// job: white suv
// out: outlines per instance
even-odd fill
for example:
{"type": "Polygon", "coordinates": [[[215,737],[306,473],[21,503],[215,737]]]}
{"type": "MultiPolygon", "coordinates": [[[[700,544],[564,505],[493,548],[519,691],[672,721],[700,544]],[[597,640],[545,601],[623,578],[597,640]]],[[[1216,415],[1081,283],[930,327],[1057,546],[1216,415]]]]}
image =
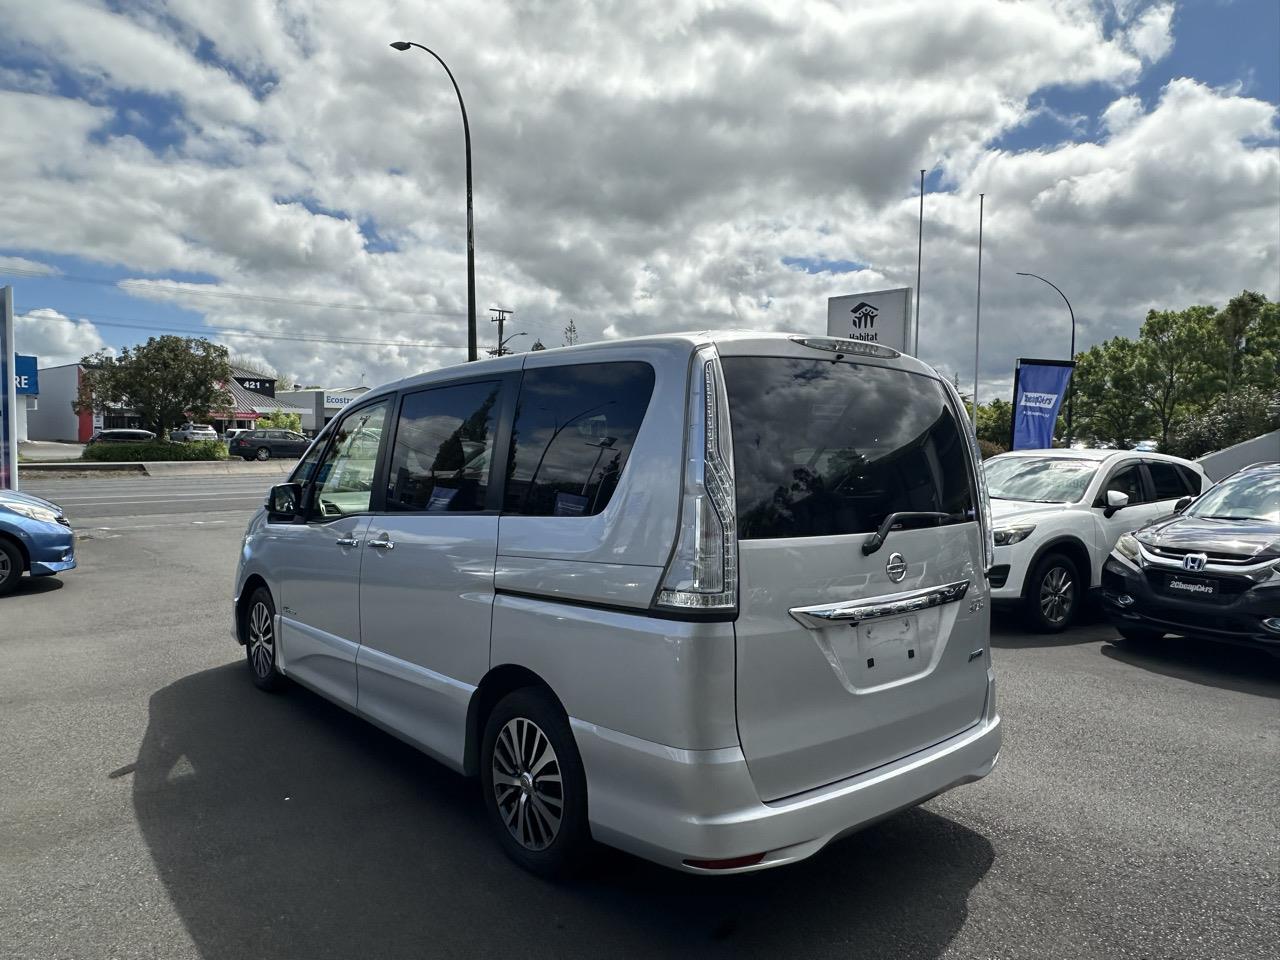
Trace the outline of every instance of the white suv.
{"type": "Polygon", "coordinates": [[[1120,536],[1173,511],[1179,498],[1198,495],[1209,483],[1199,464],[1154,452],[1077,449],[1017,451],[996,456],[984,464],[992,504],[996,561],[989,574],[993,602],[1019,602],[1032,628],[1052,633],[1068,628],[1079,608],[1086,589],[1098,588],[1103,564],[1120,536]]]}
{"type": "Polygon", "coordinates": [[[178,441],[185,442],[203,440],[218,440],[217,434],[212,426],[204,424],[196,424],[188,422],[171,432],[170,437],[171,441],[178,441]]]}

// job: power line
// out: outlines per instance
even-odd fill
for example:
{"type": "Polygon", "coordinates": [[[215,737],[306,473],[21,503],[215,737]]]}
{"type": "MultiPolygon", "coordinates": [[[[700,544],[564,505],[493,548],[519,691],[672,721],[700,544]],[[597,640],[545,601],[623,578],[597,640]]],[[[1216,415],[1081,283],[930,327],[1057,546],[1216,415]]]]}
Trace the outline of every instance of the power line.
{"type": "MultiPolygon", "coordinates": [[[[202,329],[133,321],[128,318],[119,318],[115,320],[99,320],[91,314],[82,314],[95,326],[146,330],[161,333],[180,333],[190,335],[207,336],[220,334],[278,341],[345,344],[350,345],[385,346],[454,349],[466,349],[464,344],[402,340],[274,334],[240,328],[216,327],[202,329]]],[[[56,322],[76,324],[82,321],[68,317],[55,317],[18,314],[18,318],[36,322],[56,322]]]]}

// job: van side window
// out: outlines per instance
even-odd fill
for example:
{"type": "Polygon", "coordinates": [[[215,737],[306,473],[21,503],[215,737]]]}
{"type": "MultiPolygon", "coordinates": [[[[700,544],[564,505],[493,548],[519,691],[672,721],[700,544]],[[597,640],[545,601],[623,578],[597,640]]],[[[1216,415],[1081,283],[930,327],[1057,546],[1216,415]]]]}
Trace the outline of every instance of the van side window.
{"type": "Polygon", "coordinates": [[[387,482],[387,511],[446,512],[471,512],[484,510],[493,448],[497,404],[502,384],[496,382],[474,382],[430,389],[406,395],[401,406],[387,482]]]}
{"type": "Polygon", "coordinates": [[[524,371],[514,422],[503,512],[533,516],[591,516],[605,509],[619,481],[646,412],[655,382],[654,371],[647,363],[623,361],[538,368],[524,371]]]}
{"type": "Polygon", "coordinates": [[[385,399],[346,415],[333,433],[333,438],[314,474],[316,492],[313,501],[315,515],[324,519],[369,512],[379,451],[391,400],[385,399]]]}

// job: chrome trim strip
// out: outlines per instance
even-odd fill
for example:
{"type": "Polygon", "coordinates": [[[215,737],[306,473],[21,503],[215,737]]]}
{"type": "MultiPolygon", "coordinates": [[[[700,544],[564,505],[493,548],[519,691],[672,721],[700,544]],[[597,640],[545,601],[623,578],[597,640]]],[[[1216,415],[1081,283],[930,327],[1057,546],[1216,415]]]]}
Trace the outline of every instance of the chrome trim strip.
{"type": "Polygon", "coordinates": [[[971,581],[964,580],[925,589],[852,601],[789,609],[790,615],[805,628],[818,629],[840,623],[855,624],[869,620],[906,614],[960,600],[965,596],[971,581]]]}
{"type": "Polygon", "coordinates": [[[1173,559],[1152,553],[1150,548],[1138,541],[1140,554],[1144,563],[1172,571],[1177,571],[1194,576],[1198,574],[1213,573],[1246,576],[1264,571],[1275,563],[1274,559],[1264,560],[1248,565],[1207,562],[1201,570],[1192,572],[1184,569],[1181,558],[1173,559]]]}

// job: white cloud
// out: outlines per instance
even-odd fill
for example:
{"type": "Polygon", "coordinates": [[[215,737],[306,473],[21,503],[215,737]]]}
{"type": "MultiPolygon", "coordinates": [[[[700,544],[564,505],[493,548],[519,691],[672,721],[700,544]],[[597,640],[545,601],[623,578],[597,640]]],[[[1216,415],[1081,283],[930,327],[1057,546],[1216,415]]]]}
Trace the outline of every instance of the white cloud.
{"type": "Polygon", "coordinates": [[[11,270],[24,274],[37,274],[45,276],[55,275],[60,272],[52,265],[20,257],[6,256],[0,256],[0,277],[11,270]]]}
{"type": "Polygon", "coordinates": [[[304,300],[311,304],[211,298],[165,285],[127,285],[131,294],[196,308],[212,325],[280,336],[424,341],[450,347],[304,343],[226,335],[227,343],[307,382],[374,382],[463,358],[466,289],[460,116],[449,80],[428,55],[386,47],[402,35],[438,44],[466,95],[475,150],[477,282],[482,342],[492,339],[486,306],[514,307],[515,327],[554,346],[571,316],[586,339],[712,325],[821,329],[828,295],[915,281],[915,171],[940,168],[949,191],[927,197],[921,343],[926,358],[971,378],[977,191],[987,192],[983,378],[995,384],[1019,355],[1037,355],[1062,339],[1066,316],[1055,296],[1013,276],[1016,269],[1042,271],[1071,292],[1083,344],[1135,328],[1148,306],[1221,300],[1247,286],[1276,295],[1278,171],[1274,104],[1180,79],[1149,110],[1125,92],[1172,40],[1172,5],[1118,4],[1114,31],[1094,0],[929,0],[849,4],[704,3],[693,0],[596,5],[463,0],[390,4],[226,2],[127,5],[122,15],[95,4],[7,4],[1,47],[75,74],[90,92],[82,102],[54,96],[49,85],[0,94],[8,134],[0,143],[7,188],[0,247],[76,255],[138,271],[206,271],[226,293],[304,300]],[[990,143],[1032,117],[1045,86],[1102,84],[1118,91],[1101,118],[1107,140],[1020,151],[994,150],[990,143]],[[153,150],[132,136],[106,133],[118,110],[139,109],[123,93],[142,93],[176,103],[178,142],[153,150]],[[853,260],[869,266],[859,274],[806,274],[781,263],[789,255],[853,260]],[[314,304],[378,304],[393,314],[314,304]],[[76,41],[90,25],[95,43],[76,41]]]}
{"type": "Polygon", "coordinates": [[[104,349],[113,353],[93,324],[85,320],[73,321],[57,311],[46,308],[39,308],[15,317],[15,335],[16,353],[38,356],[40,367],[56,366],[79,361],[82,357],[104,349]]]}

